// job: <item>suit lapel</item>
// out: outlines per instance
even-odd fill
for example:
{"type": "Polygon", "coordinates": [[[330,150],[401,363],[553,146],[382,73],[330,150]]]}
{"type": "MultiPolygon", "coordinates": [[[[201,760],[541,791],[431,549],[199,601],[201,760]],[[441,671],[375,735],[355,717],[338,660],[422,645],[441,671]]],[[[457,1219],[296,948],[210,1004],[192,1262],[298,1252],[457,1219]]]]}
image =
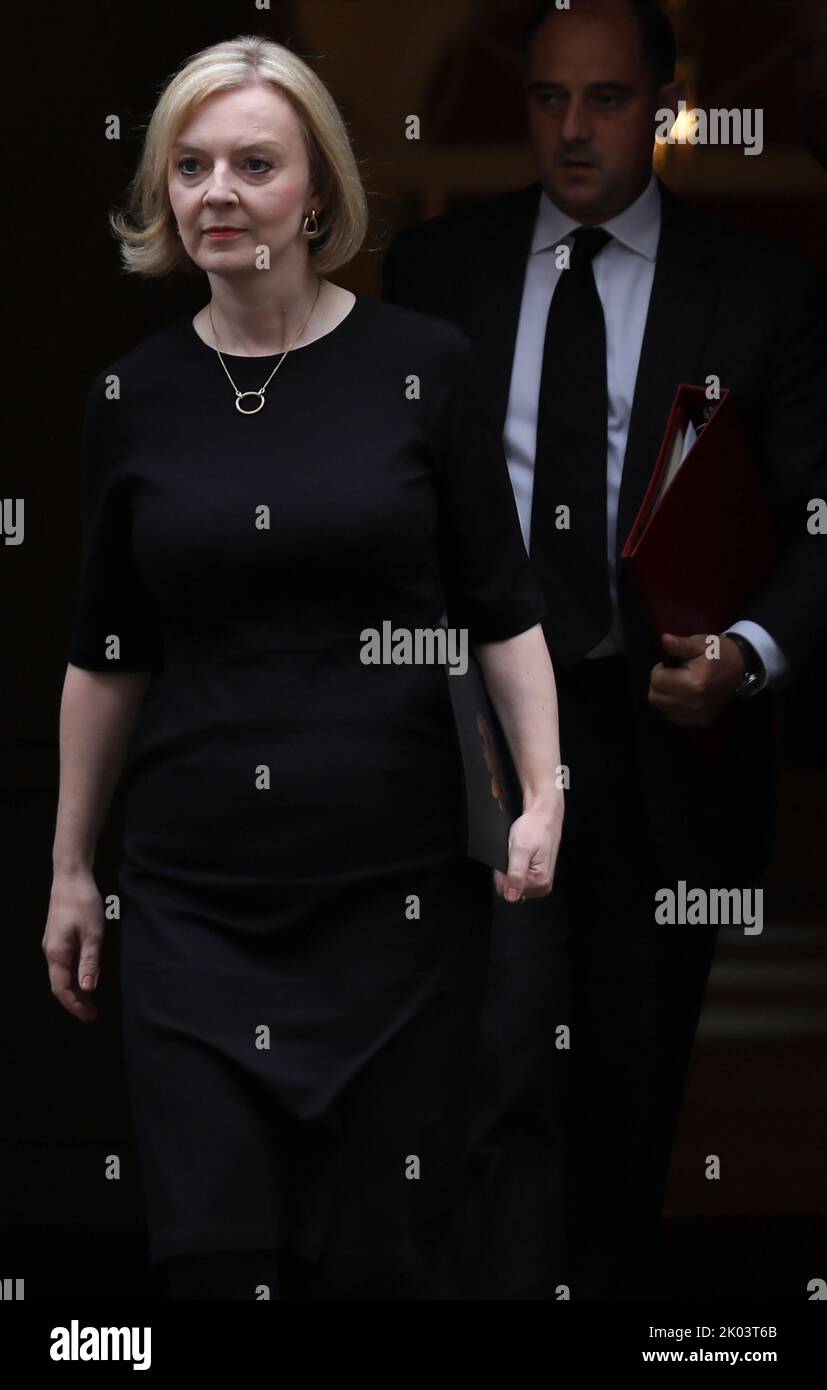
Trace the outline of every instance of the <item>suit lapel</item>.
{"type": "Polygon", "coordinates": [[[720,292],[719,267],[714,244],[714,222],[696,214],[691,207],[682,203],[659,181],[662,204],[662,222],[654,278],[636,383],[620,492],[617,532],[617,552],[619,556],[639,508],[658,453],[672,400],[678,385],[696,381],[713,311],[720,292]]]}
{"type": "Polygon", "coordinates": [[[499,432],[504,430],[525,273],[541,188],[538,182],[500,200],[483,225],[470,256],[467,305],[466,330],[479,349],[480,376],[499,432]]]}

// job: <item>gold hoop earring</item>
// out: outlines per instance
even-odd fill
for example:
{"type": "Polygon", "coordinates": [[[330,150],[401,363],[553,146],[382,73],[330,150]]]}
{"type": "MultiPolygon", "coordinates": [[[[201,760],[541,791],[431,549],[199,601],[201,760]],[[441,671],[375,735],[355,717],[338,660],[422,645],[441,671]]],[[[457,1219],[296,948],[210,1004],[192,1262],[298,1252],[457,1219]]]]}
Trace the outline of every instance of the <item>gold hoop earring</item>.
{"type": "Polygon", "coordinates": [[[320,230],[315,208],[312,208],[309,215],[305,216],[302,229],[305,236],[311,238],[318,235],[320,230]]]}

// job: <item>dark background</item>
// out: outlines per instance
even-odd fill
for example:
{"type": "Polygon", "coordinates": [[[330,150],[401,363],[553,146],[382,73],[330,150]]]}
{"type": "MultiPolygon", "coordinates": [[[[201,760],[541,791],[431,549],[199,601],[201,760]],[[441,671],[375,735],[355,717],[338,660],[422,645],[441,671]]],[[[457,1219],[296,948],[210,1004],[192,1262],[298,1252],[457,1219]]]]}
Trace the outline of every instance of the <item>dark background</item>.
{"type": "MultiPolygon", "coordinates": [[[[268,12],[245,2],[123,0],[118,4],[39,7],[8,37],[8,68],[15,73],[6,111],[15,132],[6,170],[6,281],[13,303],[6,323],[8,416],[2,496],[25,498],[25,541],[2,550],[6,717],[3,723],[1,796],[6,961],[3,1150],[9,1173],[2,1187],[5,1256],[0,1275],[26,1275],[26,1297],[72,1292],[151,1295],[120,1040],[117,989],[118,924],[109,925],[96,1024],[79,1025],[51,997],[41,943],[48,905],[58,776],[58,710],[72,620],[79,562],[79,432],[84,398],[95,373],[146,333],[207,301],[206,280],[148,282],[122,273],[105,215],[125,197],[145,125],[162,86],[187,57],[208,44],[252,31],[286,43],[310,60],[331,88],[347,120],[369,194],[372,224],[361,256],[333,278],[350,288],[379,294],[382,252],[398,226],[533,180],[533,167],[524,137],[516,36],[533,0],[274,0],[268,12]],[[422,141],[404,139],[404,120],[412,112],[422,117],[422,141]],[[121,140],[105,139],[105,120],[113,113],[121,119],[121,140]],[[104,1177],[109,1155],[120,1157],[120,1180],[104,1177]]],[[[778,731],[780,789],[777,856],[763,883],[766,925],[761,938],[723,928],[692,1066],[667,1202],[664,1286],[670,1296],[805,1298],[808,1280],[827,1276],[824,1080],[827,1055],[825,936],[827,889],[824,752],[820,728],[796,715],[778,731]],[[705,1157],[721,1156],[721,1180],[705,1179],[705,1157]],[[781,758],[795,734],[796,762],[781,758]]],[[[672,147],[658,168],[673,190],[799,249],[827,268],[827,174],[805,148],[800,97],[802,60],[793,4],[771,0],[674,0],[667,7],[676,25],[690,105],[764,108],[764,154],[757,158],[728,147],[672,147]]],[[[121,799],[117,798],[99,847],[96,874],[102,895],[116,891],[121,799]]]]}

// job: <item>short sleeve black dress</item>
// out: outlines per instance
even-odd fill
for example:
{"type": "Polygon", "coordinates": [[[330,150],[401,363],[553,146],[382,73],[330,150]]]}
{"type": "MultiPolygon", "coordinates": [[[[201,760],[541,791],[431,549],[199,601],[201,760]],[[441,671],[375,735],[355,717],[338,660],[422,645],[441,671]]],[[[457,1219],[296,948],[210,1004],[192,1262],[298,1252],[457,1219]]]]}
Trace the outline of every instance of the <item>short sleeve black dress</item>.
{"type": "MultiPolygon", "coordinates": [[[[84,427],[82,576],[69,662],[92,671],[155,673],[127,748],[121,899],[121,994],[127,1076],[153,1264],[181,1254],[274,1246],[348,1275],[405,1271],[438,1242],[460,1189],[464,1104],[485,980],[491,904],[491,871],[465,856],[461,767],[444,666],[363,662],[365,629],[431,629],[443,613],[475,643],[505,639],[539,622],[545,611],[526,556],[501,446],[478,406],[472,350],[459,329],[359,294],[347,317],[330,333],[287,356],[257,414],[242,416],[217,355],[197,334],[188,315],[149,337],[99,374],[89,393],[84,427]]],[[[278,358],[224,357],[241,390],[260,388],[278,358]]]]}

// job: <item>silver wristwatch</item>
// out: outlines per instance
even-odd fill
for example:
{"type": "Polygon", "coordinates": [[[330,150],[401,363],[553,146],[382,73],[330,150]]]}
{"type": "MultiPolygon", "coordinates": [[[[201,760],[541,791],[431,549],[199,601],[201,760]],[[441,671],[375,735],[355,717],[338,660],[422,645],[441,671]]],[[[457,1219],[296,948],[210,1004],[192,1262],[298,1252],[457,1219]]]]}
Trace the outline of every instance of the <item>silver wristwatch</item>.
{"type": "Polygon", "coordinates": [[[723,634],[731,639],[738,647],[742,655],[745,666],[745,674],[735,693],[742,698],[750,698],[765,688],[767,681],[767,673],[763,661],[753,645],[738,632],[727,632],[723,634]]]}

